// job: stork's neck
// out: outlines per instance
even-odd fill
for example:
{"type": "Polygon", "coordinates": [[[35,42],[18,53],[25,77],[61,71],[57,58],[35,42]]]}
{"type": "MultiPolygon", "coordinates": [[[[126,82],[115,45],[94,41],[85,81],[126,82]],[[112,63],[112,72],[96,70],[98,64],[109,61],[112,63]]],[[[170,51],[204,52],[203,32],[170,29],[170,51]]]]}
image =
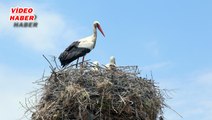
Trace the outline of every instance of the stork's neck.
{"type": "Polygon", "coordinates": [[[94,26],[93,29],[93,35],[95,39],[94,39],[96,42],[97,34],[97,27],[94,26]]]}

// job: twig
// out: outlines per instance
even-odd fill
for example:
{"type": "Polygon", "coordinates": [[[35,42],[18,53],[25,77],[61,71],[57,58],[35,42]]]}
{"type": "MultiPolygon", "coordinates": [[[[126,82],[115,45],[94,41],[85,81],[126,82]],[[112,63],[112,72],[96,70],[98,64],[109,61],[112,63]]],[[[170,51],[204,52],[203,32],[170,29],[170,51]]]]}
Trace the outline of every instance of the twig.
{"type": "Polygon", "coordinates": [[[151,80],[155,80],[153,78],[152,70],[151,73],[151,80]]]}
{"type": "Polygon", "coordinates": [[[165,106],[176,113],[176,114],[182,118],[184,117],[182,116],[176,111],[169,106],[167,105],[163,105],[165,106]]]}
{"type": "Polygon", "coordinates": [[[51,63],[46,57],[45,55],[41,55],[47,60],[48,64],[49,62],[50,68],[53,72],[54,70],[54,69],[51,63]]]}
{"type": "Polygon", "coordinates": [[[55,64],[57,69],[60,69],[56,61],[56,56],[52,56],[53,58],[53,60],[55,64]]]}

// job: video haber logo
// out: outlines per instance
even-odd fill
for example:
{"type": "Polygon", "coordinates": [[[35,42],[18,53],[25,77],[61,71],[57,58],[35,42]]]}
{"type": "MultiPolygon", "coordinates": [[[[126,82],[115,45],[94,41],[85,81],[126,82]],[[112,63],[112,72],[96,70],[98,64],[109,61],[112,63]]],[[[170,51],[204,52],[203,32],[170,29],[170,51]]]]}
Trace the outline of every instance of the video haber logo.
{"type": "Polygon", "coordinates": [[[38,25],[38,23],[36,21],[37,17],[34,13],[34,9],[31,7],[13,7],[9,10],[11,10],[11,13],[9,19],[10,21],[14,22],[13,26],[16,27],[37,27],[38,25]]]}

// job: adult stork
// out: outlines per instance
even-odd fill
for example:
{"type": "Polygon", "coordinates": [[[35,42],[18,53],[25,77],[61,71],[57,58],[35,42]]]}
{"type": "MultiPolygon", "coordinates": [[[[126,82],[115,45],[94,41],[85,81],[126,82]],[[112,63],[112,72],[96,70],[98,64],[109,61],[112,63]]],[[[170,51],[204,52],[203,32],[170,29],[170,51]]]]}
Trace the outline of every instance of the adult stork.
{"type": "Polygon", "coordinates": [[[94,21],[93,26],[93,34],[87,37],[86,37],[74,42],[65,49],[65,51],[60,54],[59,59],[61,63],[61,64],[63,67],[67,65],[73,61],[77,59],[76,67],[78,65],[78,61],[80,57],[84,57],[82,59],[82,63],[84,62],[84,58],[86,54],[90,52],[91,50],[95,48],[97,36],[97,28],[98,28],[100,32],[101,32],[103,36],[105,36],[103,31],[101,27],[99,22],[98,21],[94,21]]]}

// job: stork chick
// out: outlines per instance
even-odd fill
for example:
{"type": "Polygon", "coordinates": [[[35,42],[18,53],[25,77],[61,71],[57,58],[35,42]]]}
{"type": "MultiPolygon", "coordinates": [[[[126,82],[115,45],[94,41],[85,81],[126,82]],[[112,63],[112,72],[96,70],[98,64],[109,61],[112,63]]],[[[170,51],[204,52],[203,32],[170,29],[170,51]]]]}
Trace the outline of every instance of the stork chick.
{"type": "Polygon", "coordinates": [[[99,66],[100,68],[99,63],[98,61],[95,61],[91,63],[93,63],[91,70],[94,71],[99,71],[99,66]]]}
{"type": "Polygon", "coordinates": [[[115,57],[113,56],[110,57],[110,62],[109,63],[105,65],[107,69],[112,70],[114,70],[116,68],[116,64],[115,57]]]}

